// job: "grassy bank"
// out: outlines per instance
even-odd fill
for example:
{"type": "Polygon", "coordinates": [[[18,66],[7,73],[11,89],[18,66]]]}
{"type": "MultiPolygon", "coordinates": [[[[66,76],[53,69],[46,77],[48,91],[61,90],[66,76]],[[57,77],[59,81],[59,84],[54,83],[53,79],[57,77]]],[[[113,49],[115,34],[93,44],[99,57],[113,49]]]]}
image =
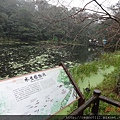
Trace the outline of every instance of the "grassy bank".
{"type": "MultiPolygon", "coordinates": [[[[120,51],[113,53],[106,53],[101,56],[99,60],[91,62],[92,63],[87,63],[80,65],[77,64],[72,70],[71,68],[71,73],[74,79],[77,84],[78,85],[80,81],[84,81],[86,77],[90,78],[92,76],[98,74],[102,69],[103,71],[111,67],[112,67],[115,69],[109,73],[104,73],[104,78],[102,82],[96,86],[95,87],[91,87],[91,85],[88,85],[91,91],[89,92],[84,91],[83,93],[85,97],[86,100],[90,98],[92,95],[94,89],[98,89],[101,90],[102,95],[103,95],[110,98],[114,100],[116,100],[120,102],[120,94],[119,96],[120,88],[120,51]]],[[[120,115],[120,108],[115,107],[103,102],[100,102],[100,107],[99,112],[100,114],[111,115],[120,115]]],[[[89,114],[91,111],[91,107],[85,110],[84,114],[89,114]]],[[[96,76],[96,80],[98,80],[97,78],[96,76]]],[[[79,87],[80,89],[80,86],[79,87]]]]}

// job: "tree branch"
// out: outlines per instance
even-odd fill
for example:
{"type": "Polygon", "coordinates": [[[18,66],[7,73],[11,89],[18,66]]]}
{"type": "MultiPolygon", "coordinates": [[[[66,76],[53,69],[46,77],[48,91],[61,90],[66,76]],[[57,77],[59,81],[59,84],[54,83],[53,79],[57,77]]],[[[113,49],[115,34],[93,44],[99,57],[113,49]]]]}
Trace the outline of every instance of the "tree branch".
{"type": "Polygon", "coordinates": [[[101,5],[101,4],[98,3],[97,0],[93,0],[99,7],[100,5],[100,7],[106,14],[107,15],[111,18],[109,19],[112,19],[118,23],[120,24],[120,21],[110,15],[111,14],[107,12],[101,5]]]}

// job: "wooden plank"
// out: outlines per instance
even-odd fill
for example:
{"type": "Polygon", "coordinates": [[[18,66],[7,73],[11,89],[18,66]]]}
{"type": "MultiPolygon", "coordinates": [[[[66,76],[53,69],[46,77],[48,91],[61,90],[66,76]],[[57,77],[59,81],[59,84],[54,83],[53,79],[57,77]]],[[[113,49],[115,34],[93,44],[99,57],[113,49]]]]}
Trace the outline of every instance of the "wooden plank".
{"type": "Polygon", "coordinates": [[[71,75],[68,71],[64,64],[63,64],[61,61],[60,66],[62,66],[65,71],[70,79],[72,84],[74,85],[76,91],[83,101],[85,100],[85,99],[82,93],[79,89],[75,82],[74,81],[71,75]]]}
{"type": "Polygon", "coordinates": [[[99,96],[99,98],[100,100],[113,105],[117,107],[120,107],[120,102],[113,100],[110,99],[110,98],[103,96],[99,96]]]}
{"type": "Polygon", "coordinates": [[[72,113],[69,115],[78,115],[79,112],[84,111],[88,106],[89,108],[90,104],[94,103],[97,98],[97,96],[93,96],[82,105],[72,113]]]}

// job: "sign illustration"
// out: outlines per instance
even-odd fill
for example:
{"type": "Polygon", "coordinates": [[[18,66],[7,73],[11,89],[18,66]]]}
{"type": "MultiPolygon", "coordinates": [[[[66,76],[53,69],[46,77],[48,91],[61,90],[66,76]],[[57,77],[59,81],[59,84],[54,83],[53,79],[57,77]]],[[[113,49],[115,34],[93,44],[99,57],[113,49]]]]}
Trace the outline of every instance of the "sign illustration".
{"type": "Polygon", "coordinates": [[[18,77],[11,78],[7,80],[4,80],[0,82],[0,115],[52,115],[61,110],[66,106],[68,105],[79,98],[79,97],[76,92],[73,85],[71,83],[66,73],[61,66],[59,67],[58,67],[34,73],[28,74],[18,77]]]}

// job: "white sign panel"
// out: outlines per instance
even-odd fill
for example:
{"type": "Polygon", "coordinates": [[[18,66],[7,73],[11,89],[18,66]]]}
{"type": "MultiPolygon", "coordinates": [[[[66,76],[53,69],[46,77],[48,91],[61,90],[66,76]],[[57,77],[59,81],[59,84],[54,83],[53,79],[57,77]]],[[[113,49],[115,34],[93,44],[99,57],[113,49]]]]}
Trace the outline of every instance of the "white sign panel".
{"type": "Polygon", "coordinates": [[[51,69],[29,74],[20,77],[16,77],[6,80],[4,80],[0,82],[0,115],[53,115],[64,107],[71,103],[77,99],[79,98],[70,81],[67,75],[63,69],[62,67],[58,67],[51,69]]]}

